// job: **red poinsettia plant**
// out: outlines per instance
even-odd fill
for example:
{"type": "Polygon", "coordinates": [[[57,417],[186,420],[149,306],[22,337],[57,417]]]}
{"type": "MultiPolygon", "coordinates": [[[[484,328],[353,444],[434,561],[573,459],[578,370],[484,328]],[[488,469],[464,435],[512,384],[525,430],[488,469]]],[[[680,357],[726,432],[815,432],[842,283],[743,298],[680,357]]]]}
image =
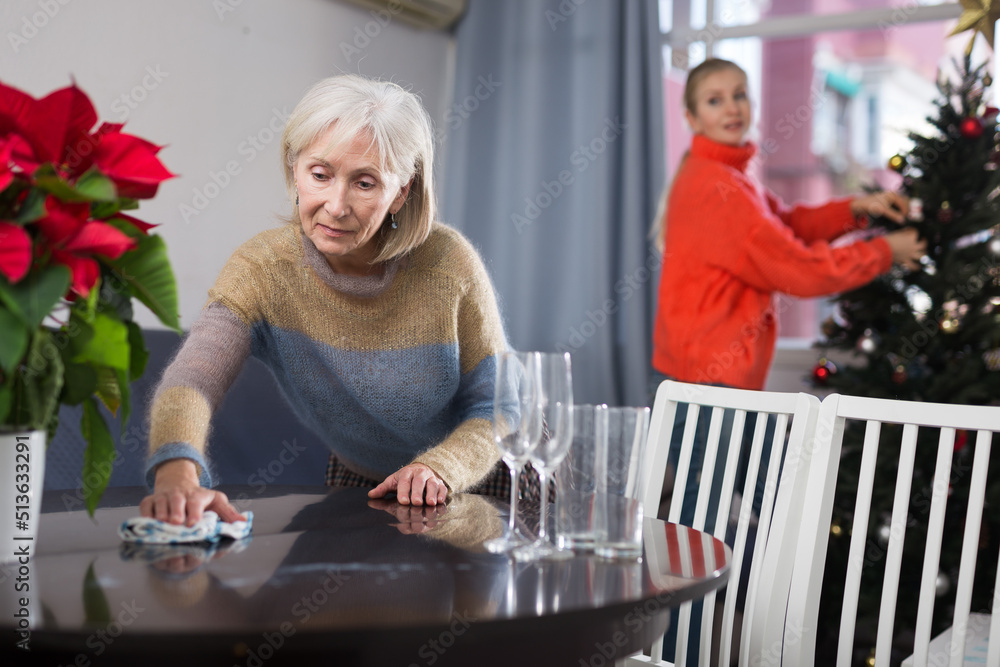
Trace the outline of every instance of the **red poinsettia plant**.
{"type": "Polygon", "coordinates": [[[152,198],[161,182],[173,176],[156,156],[161,147],[122,131],[122,125],[99,122],[91,100],[74,84],[39,99],[0,82],[0,358],[0,430],[46,430],[51,438],[57,426],[59,404],[83,405],[81,428],[87,445],[82,476],[85,501],[91,514],[107,485],[115,456],[113,439],[98,405],[103,404],[113,415],[121,409],[123,426],[130,410],[129,383],[142,374],[148,357],[140,327],[133,320],[133,297],[148,307],[166,327],[179,331],[176,285],[162,238],[149,232],[154,227],[125,212],[138,207],[138,200],[152,198]]]}

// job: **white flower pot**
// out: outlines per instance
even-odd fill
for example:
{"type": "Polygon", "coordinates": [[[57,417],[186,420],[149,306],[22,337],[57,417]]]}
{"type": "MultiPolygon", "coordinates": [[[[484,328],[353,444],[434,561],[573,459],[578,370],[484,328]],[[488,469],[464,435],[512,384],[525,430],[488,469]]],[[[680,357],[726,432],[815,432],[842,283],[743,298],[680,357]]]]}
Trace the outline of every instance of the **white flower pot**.
{"type": "Polygon", "coordinates": [[[0,562],[13,563],[25,563],[28,557],[36,554],[39,516],[42,499],[46,448],[46,432],[39,431],[13,432],[0,431],[0,562]]]}

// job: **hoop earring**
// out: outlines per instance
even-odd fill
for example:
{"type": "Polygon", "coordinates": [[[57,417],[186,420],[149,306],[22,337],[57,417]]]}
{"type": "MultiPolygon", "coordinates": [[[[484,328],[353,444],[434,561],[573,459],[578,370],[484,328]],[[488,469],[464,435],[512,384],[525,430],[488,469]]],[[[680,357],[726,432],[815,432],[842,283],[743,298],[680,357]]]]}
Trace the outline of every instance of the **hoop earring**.
{"type": "Polygon", "coordinates": [[[398,225],[396,221],[393,213],[391,213],[390,216],[391,224],[391,228],[393,229],[397,229],[398,225]]]}

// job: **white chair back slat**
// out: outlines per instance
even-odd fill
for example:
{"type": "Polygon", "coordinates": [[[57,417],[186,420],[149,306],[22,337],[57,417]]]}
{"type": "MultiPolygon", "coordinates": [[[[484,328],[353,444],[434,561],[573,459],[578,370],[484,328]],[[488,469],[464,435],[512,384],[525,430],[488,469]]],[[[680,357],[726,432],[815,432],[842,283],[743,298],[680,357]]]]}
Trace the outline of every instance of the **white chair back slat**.
{"type": "MultiPolygon", "coordinates": [[[[740,516],[751,516],[753,502],[752,481],[758,478],[761,457],[766,428],[766,419],[758,417],[755,426],[751,447],[746,477],[739,510],[740,516]]],[[[732,635],[736,609],[736,596],[727,596],[724,604],[718,665],[729,665],[731,657],[732,635]]],[[[738,521],[733,548],[733,557],[730,576],[732,581],[740,581],[750,522],[738,521]]],[[[748,616],[743,620],[744,631],[749,633],[749,626],[752,618],[748,616]]],[[[750,608],[750,595],[748,591],[746,608],[750,608]]]]}
{"type": "Polygon", "coordinates": [[[951,667],[961,667],[966,639],[980,536],[992,435],[990,431],[979,431],[976,440],[976,448],[973,464],[960,563],[959,577],[957,586],[953,624],[952,642],[957,648],[951,650],[951,667]]]}
{"type": "MultiPolygon", "coordinates": [[[[697,404],[689,404],[687,412],[685,426],[682,436],[682,442],[675,477],[675,482],[667,521],[677,524],[680,520],[684,493],[684,486],[689,475],[693,446],[700,409],[697,404]]],[[[668,424],[661,424],[669,439],[672,430],[673,421],[668,424]]],[[[658,507],[659,499],[656,503],[645,508],[658,507]]],[[[648,450],[656,448],[647,447],[648,450]]]]}
{"type": "MultiPolygon", "coordinates": [[[[875,543],[867,536],[877,453],[883,424],[903,425],[885,562],[874,663],[888,666],[894,631],[902,573],[904,539],[911,521],[927,528],[917,601],[913,654],[904,665],[966,665],[967,638],[977,637],[975,656],[988,652],[985,664],[1000,667],[1000,593],[993,593],[991,621],[978,612],[971,615],[973,599],[984,591],[975,573],[980,544],[992,439],[1000,430],[1000,407],[951,405],[832,395],[826,397],[820,408],[808,479],[811,493],[805,496],[798,542],[793,550],[778,555],[793,565],[782,650],[782,664],[798,667],[814,666],[820,601],[830,535],[834,495],[840,470],[845,422],[858,419],[866,423],[860,467],[846,571],[835,573],[844,579],[836,665],[851,665],[853,655],[861,571],[865,564],[865,545],[875,543]],[[958,531],[948,517],[958,517],[965,514],[951,628],[938,638],[931,638],[945,530],[958,531]],[[976,433],[971,475],[955,476],[956,429],[976,433]],[[929,489],[913,486],[916,456],[927,457],[917,449],[931,446],[934,442],[934,477],[929,489]],[[957,483],[969,498],[963,507],[950,508],[950,488],[957,483]],[[923,427],[940,430],[939,437],[929,441],[922,436],[923,427]],[[922,499],[912,497],[914,493],[930,494],[919,512],[909,511],[922,499]],[[990,632],[985,646],[981,643],[987,622],[990,632]]],[[[1000,554],[991,554],[990,561],[992,579],[1000,570],[1000,554]]],[[[880,550],[873,561],[884,555],[880,550]]]]}
{"type": "Polygon", "coordinates": [[[916,454],[917,426],[908,423],[903,429],[889,534],[878,624],[875,662],[877,667],[889,667],[895,617],[897,596],[902,566],[903,547],[909,510],[911,485],[916,454]]]}
{"type": "Polygon", "coordinates": [[[859,475],[858,489],[856,499],[854,519],[851,530],[851,539],[848,560],[849,565],[844,587],[845,591],[841,620],[841,631],[839,639],[837,667],[849,667],[851,659],[851,648],[854,642],[856,618],[865,553],[867,547],[871,500],[873,493],[877,454],[881,423],[877,421],[869,421],[866,427],[865,442],[859,475]]]}
{"type": "Polygon", "coordinates": [[[725,411],[720,407],[713,407],[707,437],[707,442],[714,446],[706,446],[700,475],[698,481],[699,489],[693,519],[693,527],[700,530],[705,530],[707,525],[708,511],[714,483],[718,446],[720,442],[725,411]]]}
{"type": "MultiPolygon", "coordinates": [[[[659,386],[651,419],[646,459],[650,469],[643,508],[651,516],[656,514],[678,403],[688,404],[667,519],[679,523],[682,515],[691,516],[692,507],[683,508],[687,483],[697,483],[691,526],[725,539],[731,518],[736,519],[729,583],[716,640],[712,641],[716,593],[704,597],[698,642],[700,648],[697,662],[688,653],[688,638],[694,625],[691,602],[681,605],[678,611],[675,665],[730,664],[737,610],[737,585],[742,577],[748,578],[742,633],[735,634],[739,642],[739,665],[752,664],[748,646],[761,643],[752,630],[757,625],[752,611],[758,607],[760,581],[790,583],[790,572],[780,574],[762,566],[775,534],[775,523],[770,514],[780,511],[783,520],[801,517],[801,501],[793,497],[792,488],[803,494],[808,467],[793,465],[782,471],[782,455],[804,460],[802,438],[811,437],[819,406],[819,399],[805,394],[786,394],[694,385],[668,381],[659,386]],[[700,462],[693,457],[693,446],[700,416],[707,425],[707,444],[700,462]],[[752,438],[743,439],[749,413],[757,413],[752,438]],[[773,415],[774,428],[771,443],[766,440],[768,415],[773,415]],[[732,504],[737,485],[743,488],[739,507],[732,504]],[[689,480],[693,469],[701,470],[697,480],[689,480]],[[755,494],[759,503],[758,516],[754,516],[755,494]],[[760,476],[764,478],[763,494],[758,489],[760,476]],[[760,461],[769,443],[769,458],[760,461]],[[750,526],[756,520],[756,533],[750,526]],[[752,558],[745,558],[751,548],[752,558]],[[702,413],[712,410],[708,418],[702,413]]],[[[663,648],[654,644],[648,656],[625,658],[624,665],[657,664],[663,648]]],[[[794,543],[799,529],[798,522],[789,527],[782,524],[776,532],[794,543]]],[[[775,597],[783,615],[787,596],[776,592],[770,584],[764,594],[775,597]]]]}
{"type": "Polygon", "coordinates": [[[914,664],[927,664],[927,653],[931,637],[933,615],[945,519],[945,515],[955,437],[955,428],[941,428],[933,483],[926,544],[924,554],[916,624],[915,629],[914,664]]]}

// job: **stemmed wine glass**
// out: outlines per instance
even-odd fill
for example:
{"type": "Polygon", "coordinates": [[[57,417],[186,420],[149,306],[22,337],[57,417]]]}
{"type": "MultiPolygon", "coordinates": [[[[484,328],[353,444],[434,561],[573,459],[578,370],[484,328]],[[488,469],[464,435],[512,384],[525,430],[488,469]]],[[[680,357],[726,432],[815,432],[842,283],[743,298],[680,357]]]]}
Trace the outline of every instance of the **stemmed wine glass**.
{"type": "Polygon", "coordinates": [[[514,552],[514,557],[519,560],[531,560],[556,557],[570,557],[570,553],[558,549],[550,542],[547,528],[549,485],[551,475],[558,467],[568,452],[573,436],[573,406],[570,353],[537,353],[539,361],[537,368],[538,391],[536,397],[542,418],[542,434],[536,445],[528,451],[528,458],[538,473],[541,490],[538,536],[532,543],[518,548],[514,552]]]}
{"type": "Polygon", "coordinates": [[[518,478],[528,459],[528,452],[536,446],[542,435],[542,420],[538,396],[541,358],[537,352],[505,351],[499,355],[495,387],[493,429],[494,441],[510,471],[511,477],[510,500],[510,514],[507,530],[504,536],[486,541],[485,546],[491,553],[504,553],[530,542],[530,538],[522,534],[517,526],[518,478]]]}

